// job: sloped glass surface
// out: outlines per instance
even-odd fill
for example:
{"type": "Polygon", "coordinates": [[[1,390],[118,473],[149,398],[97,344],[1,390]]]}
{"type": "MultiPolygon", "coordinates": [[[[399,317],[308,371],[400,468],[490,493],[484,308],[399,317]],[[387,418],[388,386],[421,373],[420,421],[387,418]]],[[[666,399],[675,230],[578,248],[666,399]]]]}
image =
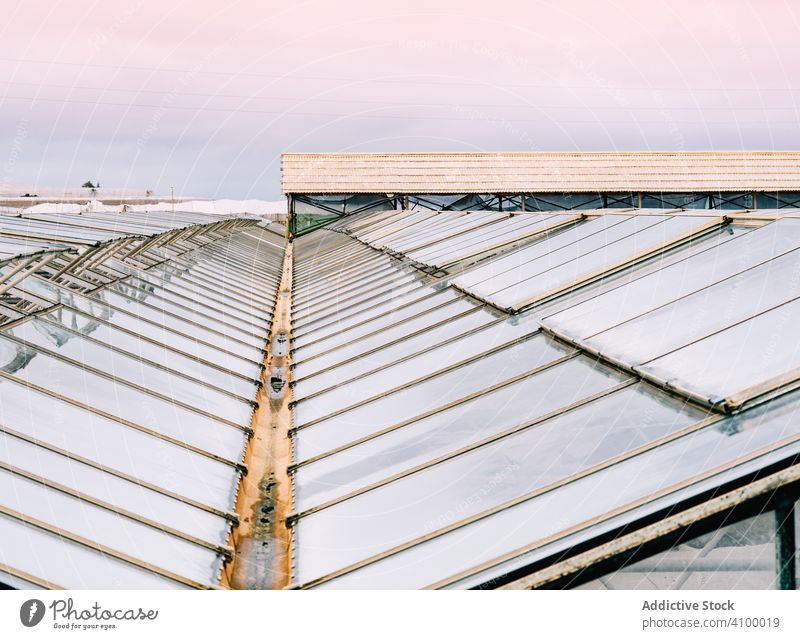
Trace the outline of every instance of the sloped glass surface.
{"type": "MultiPolygon", "coordinates": [[[[470,292],[503,308],[509,308],[528,303],[536,298],[586,275],[610,266],[628,257],[632,258],[643,251],[657,247],[694,229],[699,229],[714,218],[698,217],[636,216],[619,224],[605,226],[602,231],[556,250],[551,249],[537,259],[527,259],[515,269],[496,274],[492,263],[470,274],[469,278],[475,278],[483,270],[488,275],[486,279],[466,287],[470,292]]],[[[566,231],[551,239],[556,242],[571,231],[566,231]]],[[[588,222],[577,226],[577,230],[595,222],[588,222]]],[[[549,238],[534,246],[551,243],[549,238]]],[[[454,283],[463,286],[461,279],[457,278],[454,283]]]]}
{"type": "MultiPolygon", "coordinates": [[[[566,477],[684,427],[700,419],[703,414],[669,398],[654,394],[643,386],[637,385],[624,389],[524,430],[305,517],[298,522],[298,537],[301,548],[298,570],[301,581],[324,574],[421,536],[566,477]]],[[[576,502],[564,501],[559,505],[564,512],[544,518],[540,526],[558,526],[579,512],[588,495],[576,502]]],[[[492,530],[497,540],[504,539],[510,531],[502,527],[492,530]]],[[[461,559],[475,556],[462,550],[461,559]]],[[[608,490],[608,498],[620,492],[608,490]]]]}
{"type": "MultiPolygon", "coordinates": [[[[433,374],[417,383],[383,395],[378,393],[369,385],[357,383],[350,389],[338,389],[335,398],[320,398],[299,404],[295,408],[295,424],[300,425],[328,415],[338,408],[342,412],[305,429],[298,438],[297,455],[300,460],[315,451],[324,452],[329,449],[383,428],[417,416],[427,411],[468,395],[554,360],[566,353],[567,349],[540,336],[535,337],[485,356],[478,360],[437,375],[433,374]],[[374,400],[346,410],[359,395],[351,396],[348,392],[368,396],[374,400]]],[[[388,382],[395,388],[399,380],[391,378],[388,382]]]]}
{"type": "Polygon", "coordinates": [[[86,370],[79,365],[73,365],[12,340],[0,336],[0,368],[5,372],[24,382],[32,384],[61,396],[101,410],[107,414],[132,422],[232,461],[241,461],[246,437],[242,431],[173,403],[168,400],[156,397],[86,370]]]}
{"type": "Polygon", "coordinates": [[[625,379],[622,375],[587,358],[577,357],[545,369],[540,372],[419,420],[353,447],[299,468],[295,477],[295,508],[300,511],[328,500],[333,499],[434,459],[565,406],[593,394],[607,389],[625,379]]]}
{"type": "Polygon", "coordinates": [[[158,522],[207,541],[218,544],[226,543],[227,524],[221,517],[146,487],[134,481],[127,480],[7,433],[0,430],[0,461],[98,499],[114,504],[121,508],[158,522]]]}
{"type": "MultiPolygon", "coordinates": [[[[249,426],[253,409],[249,403],[225,393],[210,385],[199,384],[197,379],[177,375],[162,367],[151,364],[69,331],[61,330],[55,325],[38,319],[33,319],[12,328],[8,333],[30,345],[54,351],[77,362],[96,368],[118,379],[124,379],[145,388],[151,388],[161,394],[244,426],[249,426]]],[[[252,396],[256,387],[251,384],[249,388],[243,385],[242,390],[252,396]]],[[[92,337],[96,337],[101,331],[92,331],[92,337]]],[[[204,368],[196,362],[195,369],[204,368]]]]}
{"type": "MultiPolygon", "coordinates": [[[[476,229],[451,240],[439,243],[430,247],[408,253],[411,259],[430,265],[441,266],[460,260],[500,244],[512,242],[520,238],[536,233],[553,223],[558,221],[563,217],[531,213],[533,214],[519,214],[496,223],[488,227],[476,229]]],[[[564,220],[571,216],[563,216],[564,220]]]]}
{"type": "Polygon", "coordinates": [[[4,540],[0,550],[0,561],[41,579],[52,582],[61,587],[77,589],[96,588],[141,589],[187,589],[184,585],[81,545],[0,514],[0,536],[4,540]]]}
{"type": "Polygon", "coordinates": [[[88,539],[156,566],[160,566],[186,578],[203,583],[213,583],[220,566],[220,559],[216,552],[110,511],[17,475],[0,470],[0,505],[64,530],[88,539]]]}
{"type": "Polygon", "coordinates": [[[360,356],[416,332],[423,331],[432,335],[438,332],[430,329],[452,323],[458,318],[482,313],[481,309],[474,303],[462,298],[442,307],[434,309],[418,317],[415,317],[375,334],[345,345],[338,349],[324,353],[317,357],[299,361],[295,364],[295,377],[299,379],[338,365],[346,361],[360,356]]]}
{"type": "Polygon", "coordinates": [[[733,226],[727,227],[724,232],[730,239],[634,280],[546,318],[544,324],[574,338],[584,339],[732,276],[800,247],[800,220],[784,219],[747,232],[733,226]]]}
{"type": "Polygon", "coordinates": [[[614,572],[582,585],[577,590],[768,590],[776,588],[775,516],[773,512],[766,512],[720,528],[715,531],[684,540],[677,546],[648,558],[637,561],[614,572]]]}
{"type": "MultiPolygon", "coordinates": [[[[422,587],[467,570],[463,557],[470,557],[470,564],[475,567],[513,552],[521,557],[495,561],[494,566],[481,569],[475,579],[465,577],[455,583],[460,587],[474,585],[547,555],[546,543],[575,527],[591,526],[623,507],[633,508],[640,500],[651,501],[659,491],[671,490],[674,494],[661,500],[662,506],[678,502],[687,495],[677,489],[698,480],[705,473],[711,473],[712,478],[705,486],[726,482],[726,469],[745,463],[749,455],[769,453],[783,447],[782,457],[800,453],[799,393],[794,393],[718,423],[548,491],[331,581],[323,587],[365,588],[379,586],[401,588],[422,587]]],[[[319,574],[319,567],[312,564],[302,568],[309,577],[319,574]]],[[[620,522],[635,518],[635,514],[616,518],[620,522]]],[[[348,553],[356,553],[358,548],[348,547],[348,553]]]]}

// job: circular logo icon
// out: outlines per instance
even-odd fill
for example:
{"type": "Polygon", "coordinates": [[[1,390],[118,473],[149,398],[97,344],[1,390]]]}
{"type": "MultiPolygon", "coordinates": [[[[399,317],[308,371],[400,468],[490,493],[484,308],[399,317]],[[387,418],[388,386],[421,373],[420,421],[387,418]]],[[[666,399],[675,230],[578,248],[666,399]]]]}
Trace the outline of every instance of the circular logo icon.
{"type": "Polygon", "coordinates": [[[23,625],[27,627],[31,627],[35,626],[43,619],[45,612],[45,605],[41,600],[35,599],[30,599],[22,604],[20,611],[20,619],[23,625]]]}

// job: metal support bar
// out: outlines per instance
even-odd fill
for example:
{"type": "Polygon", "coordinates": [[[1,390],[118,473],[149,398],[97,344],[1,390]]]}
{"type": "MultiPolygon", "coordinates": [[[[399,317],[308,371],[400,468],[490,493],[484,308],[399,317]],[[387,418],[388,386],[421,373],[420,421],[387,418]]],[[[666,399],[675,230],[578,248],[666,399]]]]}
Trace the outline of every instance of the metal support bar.
{"type": "Polygon", "coordinates": [[[782,497],[775,510],[776,526],[776,537],[775,544],[777,579],[778,588],[782,590],[795,590],[800,586],[797,582],[797,559],[795,515],[795,501],[790,497],[782,497]]]}

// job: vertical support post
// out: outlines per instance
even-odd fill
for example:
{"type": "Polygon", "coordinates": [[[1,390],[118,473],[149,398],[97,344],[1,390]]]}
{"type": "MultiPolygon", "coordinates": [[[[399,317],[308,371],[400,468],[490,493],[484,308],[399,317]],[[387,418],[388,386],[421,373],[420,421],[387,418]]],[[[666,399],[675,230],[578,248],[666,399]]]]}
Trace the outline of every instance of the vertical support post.
{"type": "Polygon", "coordinates": [[[775,544],[777,579],[778,588],[782,590],[794,590],[798,588],[796,559],[797,561],[795,514],[795,500],[790,497],[782,497],[775,510],[776,524],[776,540],[775,544]]]}
{"type": "Polygon", "coordinates": [[[758,192],[753,191],[753,209],[758,209],[758,192]]]}
{"type": "Polygon", "coordinates": [[[524,212],[526,211],[526,198],[524,193],[522,193],[521,195],[520,193],[521,203],[521,211],[524,212]]]}
{"type": "Polygon", "coordinates": [[[643,206],[643,197],[642,192],[638,192],[637,195],[637,208],[641,209],[643,206]]]}
{"type": "Polygon", "coordinates": [[[294,208],[294,199],[292,195],[288,193],[287,198],[287,209],[288,213],[287,226],[287,241],[291,241],[294,236],[296,232],[296,222],[294,208]]]}

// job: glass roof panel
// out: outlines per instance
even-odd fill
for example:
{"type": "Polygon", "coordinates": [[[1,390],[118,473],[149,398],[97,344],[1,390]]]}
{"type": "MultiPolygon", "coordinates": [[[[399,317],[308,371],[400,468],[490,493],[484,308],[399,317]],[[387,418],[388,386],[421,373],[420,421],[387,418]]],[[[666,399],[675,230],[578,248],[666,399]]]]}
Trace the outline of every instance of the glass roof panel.
{"type": "Polygon", "coordinates": [[[295,509],[300,511],[402,472],[512,427],[541,416],[593,394],[606,390],[625,379],[621,374],[585,357],[577,357],[562,362],[491,392],[487,391],[468,401],[443,410],[355,446],[299,468],[295,480],[295,509]]]}
{"type": "MultiPolygon", "coordinates": [[[[667,397],[655,395],[646,388],[636,384],[509,436],[302,518],[298,521],[298,542],[302,548],[298,560],[298,580],[303,581],[320,576],[436,530],[542,487],[687,426],[701,418],[702,413],[667,397]],[[357,513],[370,513],[370,517],[358,517],[357,513]]],[[[567,514],[553,514],[542,526],[562,526],[567,514]]],[[[576,502],[562,501],[560,505],[573,516],[577,504],[585,503],[585,499],[576,502]]],[[[504,539],[501,527],[493,530],[494,535],[504,539]]],[[[460,554],[462,561],[473,554],[460,554]]]]}
{"type": "MultiPolygon", "coordinates": [[[[714,219],[701,217],[636,216],[619,224],[605,227],[604,231],[556,250],[551,250],[538,259],[521,261],[516,269],[497,275],[492,262],[467,276],[472,280],[484,274],[485,278],[465,288],[461,279],[457,278],[454,283],[480,298],[485,299],[502,308],[514,308],[531,303],[540,297],[584,276],[659,246],[692,230],[698,230],[714,219]]],[[[551,239],[555,241],[571,232],[567,230],[551,239]]],[[[549,238],[541,243],[549,243],[549,238]]]]}

